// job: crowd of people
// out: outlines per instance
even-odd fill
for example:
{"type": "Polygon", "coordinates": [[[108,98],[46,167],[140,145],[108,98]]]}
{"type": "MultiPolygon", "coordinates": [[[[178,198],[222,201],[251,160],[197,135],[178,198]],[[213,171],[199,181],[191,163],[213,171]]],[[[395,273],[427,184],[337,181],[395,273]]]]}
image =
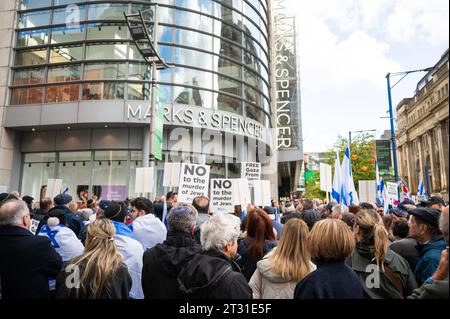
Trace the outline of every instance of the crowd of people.
{"type": "Polygon", "coordinates": [[[43,198],[35,204],[30,196],[19,197],[18,193],[0,194],[0,298],[7,299],[272,299],[443,299],[449,297],[448,265],[448,207],[442,198],[435,196],[419,203],[407,200],[385,214],[383,208],[371,203],[363,203],[349,207],[317,200],[295,199],[285,202],[275,202],[269,207],[237,207],[235,214],[216,214],[210,211],[209,199],[201,195],[191,203],[178,203],[177,193],[171,192],[164,197],[153,201],[142,197],[124,201],[89,200],[80,204],[75,203],[69,194],[61,194],[53,198],[43,198]]]}

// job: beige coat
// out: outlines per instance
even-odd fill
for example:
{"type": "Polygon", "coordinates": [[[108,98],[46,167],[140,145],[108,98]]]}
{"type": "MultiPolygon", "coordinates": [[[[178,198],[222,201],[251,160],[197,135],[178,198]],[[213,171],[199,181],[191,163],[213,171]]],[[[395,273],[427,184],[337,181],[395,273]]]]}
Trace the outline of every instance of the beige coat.
{"type": "MultiPolygon", "coordinates": [[[[288,280],[274,273],[270,262],[266,255],[266,257],[257,263],[257,268],[252,277],[249,284],[253,292],[253,299],[293,299],[294,295],[294,292],[297,282],[288,280]]],[[[311,271],[315,270],[316,266],[311,262],[311,271]]]]}

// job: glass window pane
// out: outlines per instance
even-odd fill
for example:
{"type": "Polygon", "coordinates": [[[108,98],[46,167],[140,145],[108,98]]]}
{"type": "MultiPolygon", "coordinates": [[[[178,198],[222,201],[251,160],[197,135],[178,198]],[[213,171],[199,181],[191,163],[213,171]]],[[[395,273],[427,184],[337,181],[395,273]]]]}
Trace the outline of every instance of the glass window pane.
{"type": "Polygon", "coordinates": [[[217,85],[218,90],[224,92],[229,93],[235,95],[239,97],[242,97],[242,84],[239,82],[231,80],[231,79],[220,76],[218,76],[218,81],[217,85]]]}
{"type": "Polygon", "coordinates": [[[98,23],[94,24],[89,24],[87,30],[87,40],[98,39],[111,39],[115,40],[128,39],[127,30],[127,26],[124,24],[111,24],[98,23]]]}
{"type": "Polygon", "coordinates": [[[19,28],[29,28],[47,25],[51,24],[50,23],[50,10],[46,10],[48,11],[40,11],[34,12],[22,13],[19,18],[19,28]]]}
{"type": "Polygon", "coordinates": [[[68,27],[52,28],[51,44],[60,43],[77,41],[81,41],[84,40],[85,36],[85,30],[83,25],[81,25],[77,27],[68,27]]]}
{"type": "Polygon", "coordinates": [[[242,69],[241,65],[222,57],[214,56],[214,69],[215,71],[229,76],[238,79],[242,79],[242,69]]]}
{"type": "Polygon", "coordinates": [[[242,109],[242,101],[239,100],[226,95],[220,94],[216,94],[217,107],[219,111],[220,110],[235,113],[241,115],[243,114],[242,109]]]}
{"type": "Polygon", "coordinates": [[[212,60],[212,55],[210,54],[198,51],[181,48],[176,47],[175,50],[175,63],[185,65],[202,68],[207,70],[211,70],[212,60]]]}
{"type": "Polygon", "coordinates": [[[11,100],[11,105],[34,104],[38,104],[42,103],[42,91],[43,91],[42,87],[33,87],[31,88],[16,88],[12,89],[11,100]]]}
{"type": "Polygon", "coordinates": [[[87,195],[82,193],[89,190],[90,180],[92,168],[91,161],[91,151],[85,152],[63,152],[59,153],[59,162],[57,168],[57,177],[63,180],[63,188],[67,187],[74,200],[77,201],[87,200],[87,198],[82,198],[87,195]]]}
{"type": "Polygon", "coordinates": [[[264,123],[265,113],[260,109],[250,104],[246,104],[246,116],[251,119],[252,119],[261,123],[264,123]]]}
{"type": "Polygon", "coordinates": [[[166,85],[160,85],[159,83],[158,87],[163,91],[164,95],[164,103],[170,103],[172,100],[172,86],[166,85]]]}
{"type": "Polygon", "coordinates": [[[176,6],[187,8],[196,11],[202,12],[207,14],[212,15],[212,1],[208,0],[176,0],[175,3],[176,6]]]}
{"type": "Polygon", "coordinates": [[[46,98],[45,103],[59,103],[77,101],[79,100],[79,90],[80,84],[66,84],[64,85],[55,85],[46,87],[46,98]]]}
{"type": "Polygon", "coordinates": [[[87,80],[91,80],[106,79],[110,80],[119,79],[125,79],[126,74],[126,66],[123,62],[123,64],[111,63],[106,64],[85,64],[84,79],[87,80]]]}
{"type": "Polygon", "coordinates": [[[247,86],[245,86],[244,89],[244,98],[248,101],[262,108],[261,101],[261,94],[255,90],[247,86]]]}
{"type": "Polygon", "coordinates": [[[33,163],[25,161],[23,168],[23,172],[21,185],[22,185],[21,193],[26,194],[35,198],[35,201],[39,201],[41,197],[40,197],[43,186],[47,184],[48,180],[55,178],[55,164],[54,160],[44,163],[33,163]]]}
{"type": "Polygon", "coordinates": [[[100,151],[95,152],[94,168],[92,173],[93,177],[93,186],[94,192],[100,199],[113,200],[125,200],[127,196],[126,192],[127,186],[127,167],[128,151],[110,151],[106,152],[100,151]],[[101,153],[103,154],[96,154],[101,153]]]}
{"type": "Polygon", "coordinates": [[[120,43],[118,44],[94,45],[87,46],[86,57],[87,60],[95,60],[112,59],[116,59],[125,60],[127,57],[127,45],[120,43]]]}
{"type": "Polygon", "coordinates": [[[216,53],[218,53],[222,55],[224,55],[232,59],[237,60],[240,64],[242,61],[242,50],[240,47],[233,45],[229,42],[225,41],[221,41],[220,51],[216,53]]]}
{"type": "Polygon", "coordinates": [[[173,68],[173,83],[177,84],[181,84],[191,86],[212,89],[212,73],[203,71],[185,68],[181,67],[173,68]]]}
{"type": "Polygon", "coordinates": [[[82,21],[85,21],[85,16],[86,14],[84,5],[81,5],[77,6],[67,6],[62,8],[56,9],[54,9],[53,14],[53,23],[54,25],[59,24],[63,24],[68,25],[72,24],[79,23],[82,21]]]}
{"type": "Polygon", "coordinates": [[[18,51],[16,52],[15,61],[15,65],[17,66],[28,65],[32,65],[45,64],[47,60],[47,49],[37,49],[39,50],[27,51],[18,51]]]}
{"type": "Polygon", "coordinates": [[[68,46],[66,47],[57,47],[51,48],[50,53],[50,63],[57,63],[70,62],[79,61],[83,59],[83,48],[80,46],[68,46]]]}
{"type": "Polygon", "coordinates": [[[112,19],[125,20],[123,12],[128,12],[128,4],[116,3],[109,3],[105,4],[89,4],[89,11],[88,20],[97,20],[112,19]]]}
{"type": "Polygon", "coordinates": [[[129,59],[132,60],[144,60],[137,47],[133,44],[132,43],[129,47],[129,59]]]}
{"type": "Polygon", "coordinates": [[[44,69],[42,68],[37,68],[39,69],[34,68],[34,69],[14,70],[14,76],[13,85],[35,84],[43,83],[44,81],[44,69]]]}
{"type": "Polygon", "coordinates": [[[24,31],[18,32],[17,43],[17,47],[27,47],[39,45],[43,45],[48,43],[48,30],[46,29],[37,29],[39,30],[24,31]]]}
{"type": "Polygon", "coordinates": [[[124,83],[112,82],[98,82],[96,83],[84,83],[82,91],[82,99],[85,100],[115,100],[115,99],[119,100],[124,99],[124,83]]]}
{"type": "Polygon", "coordinates": [[[203,15],[198,14],[182,10],[176,10],[176,25],[188,27],[198,30],[201,30],[210,33],[212,32],[212,27],[213,23],[212,19],[203,15]]]}
{"type": "Polygon", "coordinates": [[[54,0],[54,6],[69,4],[82,2],[86,0],[54,0]]]}
{"type": "Polygon", "coordinates": [[[197,48],[201,48],[209,51],[212,49],[213,37],[198,32],[181,29],[175,29],[175,43],[192,47],[197,48]]]}
{"type": "Polygon", "coordinates": [[[135,191],[135,188],[136,168],[141,167],[142,167],[142,161],[141,163],[142,157],[142,152],[140,151],[131,151],[130,173],[129,178],[129,194],[127,194],[131,197],[135,197],[136,195],[134,189],[135,191]]]}
{"type": "Polygon", "coordinates": [[[148,101],[151,100],[151,83],[129,83],[128,86],[128,100],[144,100],[148,101]]]}
{"type": "Polygon", "coordinates": [[[26,10],[44,7],[48,7],[52,5],[51,4],[52,0],[21,0],[20,3],[20,10],[26,10]]]}
{"type": "Polygon", "coordinates": [[[48,78],[47,82],[50,83],[61,83],[71,81],[76,81],[80,80],[80,65],[70,65],[68,66],[49,67],[48,72],[48,78]]]}
{"type": "Polygon", "coordinates": [[[151,80],[151,68],[149,65],[141,63],[129,63],[128,78],[128,79],[133,80],[151,80]]]}
{"type": "Polygon", "coordinates": [[[174,86],[173,89],[173,103],[199,106],[207,108],[212,108],[212,93],[208,91],[205,91],[194,88],[188,88],[184,87],[174,86]]]}
{"type": "Polygon", "coordinates": [[[244,78],[245,82],[252,86],[256,87],[257,89],[262,90],[262,79],[255,73],[251,71],[246,68],[244,68],[244,78]]]}

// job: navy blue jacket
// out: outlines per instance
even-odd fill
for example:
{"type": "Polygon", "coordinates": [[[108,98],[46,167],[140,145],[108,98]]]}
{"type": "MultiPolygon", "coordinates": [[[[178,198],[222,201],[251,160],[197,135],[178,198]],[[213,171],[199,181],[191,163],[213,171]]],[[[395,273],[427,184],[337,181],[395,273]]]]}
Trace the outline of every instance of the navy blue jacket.
{"type": "Polygon", "coordinates": [[[79,217],[72,212],[68,207],[62,205],[60,206],[56,206],[49,211],[49,213],[53,210],[59,209],[64,211],[65,212],[66,220],[66,226],[72,230],[76,235],[79,239],[80,237],[81,232],[85,226],[84,224],[79,217]]]}
{"type": "Polygon", "coordinates": [[[2,298],[7,299],[46,299],[50,298],[50,294],[48,282],[49,277],[56,277],[62,266],[62,261],[61,257],[52,246],[50,241],[47,237],[41,236],[35,236],[28,230],[20,227],[7,225],[8,226],[0,226],[0,266],[1,290],[2,298]]]}
{"type": "Polygon", "coordinates": [[[415,276],[417,283],[419,287],[430,277],[434,274],[440,261],[442,251],[448,246],[442,236],[439,236],[425,244],[418,244],[416,247],[419,253],[419,257],[416,265],[415,276]]]}
{"type": "Polygon", "coordinates": [[[297,284],[294,294],[294,299],[362,299],[364,298],[362,286],[356,273],[342,261],[328,262],[315,262],[318,268],[307,276],[297,284]]]}

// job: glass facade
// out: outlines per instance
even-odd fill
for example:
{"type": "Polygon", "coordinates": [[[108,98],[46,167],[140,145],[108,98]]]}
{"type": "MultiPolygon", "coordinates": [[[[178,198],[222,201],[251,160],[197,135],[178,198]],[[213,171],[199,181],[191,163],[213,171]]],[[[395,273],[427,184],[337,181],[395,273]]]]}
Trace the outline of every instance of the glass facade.
{"type": "MultiPolygon", "coordinates": [[[[73,102],[91,100],[150,100],[151,73],[131,39],[123,14],[152,8],[141,1],[117,1],[103,2],[76,0],[20,0],[10,105],[73,102]]],[[[267,7],[266,0],[160,0],[158,8],[159,28],[157,34],[159,55],[168,63],[175,65],[172,69],[158,72],[158,82],[166,94],[166,101],[178,104],[186,104],[235,113],[251,118],[269,126],[270,107],[267,7]]],[[[154,15],[146,11],[145,18],[151,20],[154,15]]]]}

